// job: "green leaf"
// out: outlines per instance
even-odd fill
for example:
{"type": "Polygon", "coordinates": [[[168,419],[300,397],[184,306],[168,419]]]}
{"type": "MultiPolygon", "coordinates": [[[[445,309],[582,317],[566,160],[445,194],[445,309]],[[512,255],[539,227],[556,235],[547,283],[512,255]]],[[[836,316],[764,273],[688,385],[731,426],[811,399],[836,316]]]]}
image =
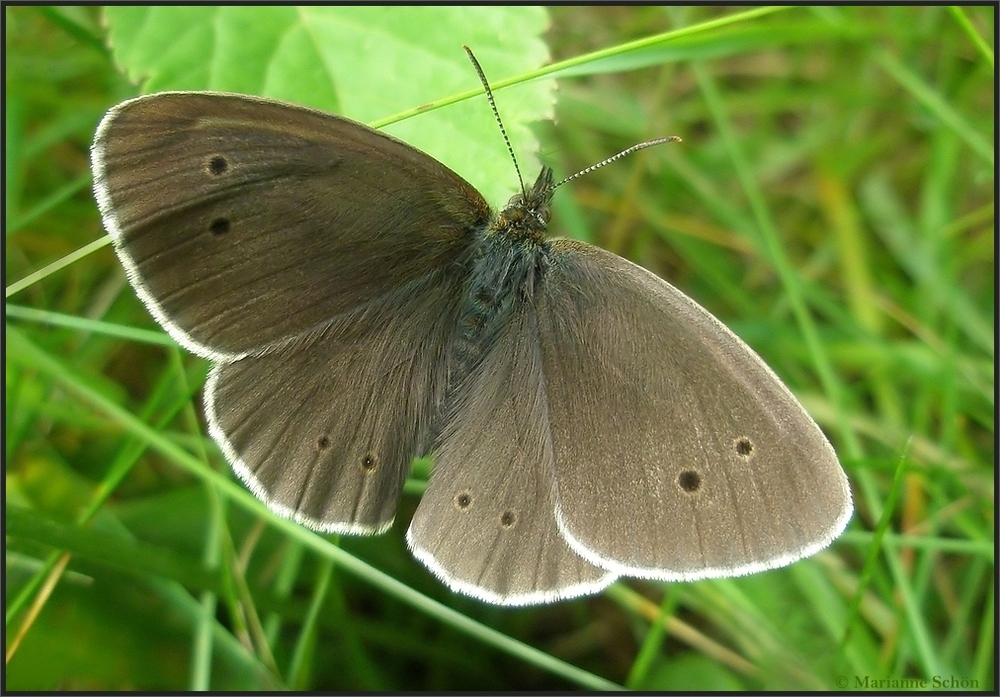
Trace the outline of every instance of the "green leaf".
{"type": "MultiPolygon", "coordinates": [[[[548,51],[540,36],[548,21],[544,10],[537,8],[419,8],[170,6],[166,7],[111,7],[106,10],[109,38],[115,61],[144,92],[171,90],[209,90],[243,93],[279,99],[332,112],[368,123],[426,105],[428,110],[387,127],[386,131],[437,158],[476,186],[493,206],[502,204],[518,187],[515,171],[487,102],[480,96],[438,109],[433,104],[462,92],[480,89],[478,78],[461,45],[472,47],[491,82],[537,69],[548,59],[548,51]]],[[[503,90],[495,97],[526,178],[534,177],[538,144],[527,124],[553,116],[555,82],[547,78],[503,90]]]]}

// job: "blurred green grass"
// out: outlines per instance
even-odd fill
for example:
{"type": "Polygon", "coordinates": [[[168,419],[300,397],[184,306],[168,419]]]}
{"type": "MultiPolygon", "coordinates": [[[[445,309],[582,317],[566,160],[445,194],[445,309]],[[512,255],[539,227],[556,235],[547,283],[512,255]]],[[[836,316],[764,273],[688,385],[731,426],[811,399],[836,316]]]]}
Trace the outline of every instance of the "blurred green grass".
{"type": "MultiPolygon", "coordinates": [[[[956,680],[955,686],[994,690],[994,305],[995,291],[993,7],[797,8],[745,14],[726,8],[555,8],[546,40],[555,62],[575,59],[559,77],[556,119],[536,126],[542,159],[567,175],[645,138],[677,133],[685,142],[640,153],[575,181],[556,196],[553,232],[588,239],[647,266],[680,287],[750,343],[787,383],[830,436],[852,481],[858,509],[846,535],[818,556],[759,576],[683,584],[619,583],[600,596],[541,608],[504,610],[452,595],[411,558],[401,538],[417,498],[407,495],[393,531],[380,538],[328,540],[273,518],[237,484],[199,421],[204,364],[172,346],[137,302],[109,248],[86,248],[104,235],[89,189],[88,146],[105,109],[137,92],[113,67],[98,9],[7,7],[6,11],[6,452],[7,688],[12,689],[493,689],[601,688],[608,681],[642,689],[863,689],[866,679],[956,680]],[[659,34],[726,18],[735,20],[662,42],[659,34]],[[69,264],[29,275],[83,249],[69,264]]],[[[385,107],[382,118],[456,93],[421,74],[426,90],[414,103],[385,107]]],[[[453,38],[459,62],[462,42],[490,55],[490,32],[453,38]]],[[[514,88],[496,93],[501,111],[514,102],[514,88]]],[[[481,147],[505,154],[495,133],[481,147]]],[[[463,105],[487,111],[481,99],[463,105]]]]}

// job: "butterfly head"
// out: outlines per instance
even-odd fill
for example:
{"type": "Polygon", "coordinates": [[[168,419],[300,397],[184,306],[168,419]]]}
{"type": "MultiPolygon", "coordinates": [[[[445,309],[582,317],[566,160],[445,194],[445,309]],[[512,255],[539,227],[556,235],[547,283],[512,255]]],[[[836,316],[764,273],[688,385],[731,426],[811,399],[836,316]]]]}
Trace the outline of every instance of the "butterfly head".
{"type": "Polygon", "coordinates": [[[538,243],[542,242],[551,216],[550,205],[554,189],[553,182],[553,174],[552,169],[544,166],[532,187],[513,196],[498,216],[491,228],[491,233],[504,235],[513,239],[529,241],[538,243]]]}

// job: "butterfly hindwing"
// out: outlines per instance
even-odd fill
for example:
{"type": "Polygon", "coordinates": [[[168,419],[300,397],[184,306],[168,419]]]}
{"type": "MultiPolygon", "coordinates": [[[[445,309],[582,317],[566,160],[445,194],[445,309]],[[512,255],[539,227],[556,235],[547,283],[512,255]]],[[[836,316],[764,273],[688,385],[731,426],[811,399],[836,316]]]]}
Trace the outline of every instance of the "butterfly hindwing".
{"type": "Polygon", "coordinates": [[[379,303],[339,317],[313,333],[282,345],[281,349],[214,367],[206,389],[206,410],[212,434],[221,445],[235,470],[253,491],[273,509],[316,529],[346,533],[372,534],[384,531],[391,523],[412,459],[430,448],[432,420],[440,408],[445,382],[446,347],[457,317],[458,280],[441,271],[400,291],[390,302],[379,303]]]}
{"type": "Polygon", "coordinates": [[[570,549],[556,525],[553,456],[548,432],[547,411],[534,309],[528,303],[518,303],[477,366],[465,376],[451,404],[450,417],[434,451],[434,470],[407,535],[412,551],[452,588],[499,604],[524,605],[595,592],[614,580],[614,575],[590,564],[570,549]]]}

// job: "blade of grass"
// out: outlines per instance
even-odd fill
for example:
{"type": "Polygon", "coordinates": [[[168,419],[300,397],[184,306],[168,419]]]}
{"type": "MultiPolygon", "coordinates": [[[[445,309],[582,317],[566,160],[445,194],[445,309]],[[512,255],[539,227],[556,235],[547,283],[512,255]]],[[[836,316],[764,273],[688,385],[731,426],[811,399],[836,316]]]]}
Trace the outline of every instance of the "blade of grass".
{"type": "Polygon", "coordinates": [[[872,59],[933,114],[942,124],[951,129],[966,143],[973,152],[991,166],[995,165],[993,146],[944,98],[921,78],[902,63],[886,49],[876,49],[871,52],[872,59]]]}
{"type": "Polygon", "coordinates": [[[959,25],[969,37],[973,44],[983,57],[988,64],[991,70],[995,68],[994,61],[994,53],[992,49],[974,27],[963,9],[958,6],[949,6],[949,10],[959,25]]]}

